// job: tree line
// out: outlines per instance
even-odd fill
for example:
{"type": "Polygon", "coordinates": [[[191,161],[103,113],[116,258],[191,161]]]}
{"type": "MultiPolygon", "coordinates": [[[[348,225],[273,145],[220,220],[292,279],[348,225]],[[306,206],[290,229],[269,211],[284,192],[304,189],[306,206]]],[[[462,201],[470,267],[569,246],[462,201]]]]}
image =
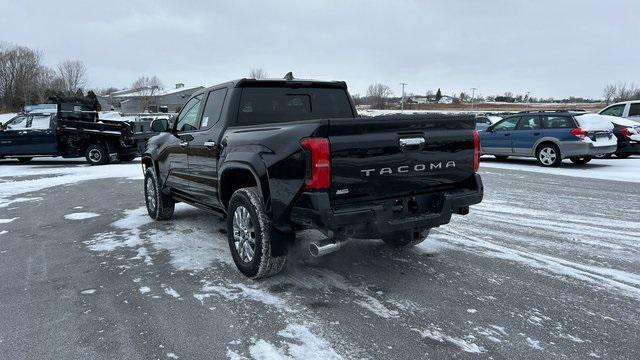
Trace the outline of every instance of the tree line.
{"type": "Polygon", "coordinates": [[[20,111],[26,104],[40,103],[45,102],[48,98],[59,95],[73,95],[87,84],[87,71],[83,62],[73,59],[66,59],[53,68],[45,66],[42,61],[42,55],[40,51],[21,46],[5,44],[0,44],[0,112],[20,111]]]}

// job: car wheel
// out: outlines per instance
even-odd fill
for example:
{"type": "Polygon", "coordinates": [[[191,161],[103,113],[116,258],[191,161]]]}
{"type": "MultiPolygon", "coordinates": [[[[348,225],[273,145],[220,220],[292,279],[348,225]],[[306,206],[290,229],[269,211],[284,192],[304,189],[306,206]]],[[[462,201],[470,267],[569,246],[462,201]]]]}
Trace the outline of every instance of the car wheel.
{"type": "Polygon", "coordinates": [[[499,160],[503,161],[508,159],[509,157],[510,156],[498,155],[494,155],[497,160],[499,160]]]}
{"type": "Polygon", "coordinates": [[[427,237],[429,235],[430,229],[427,229],[422,231],[414,231],[412,230],[395,232],[388,234],[383,235],[382,239],[386,244],[396,248],[407,248],[412,247],[424,241],[427,237]]]}
{"type": "Polygon", "coordinates": [[[119,155],[119,160],[122,162],[129,162],[133,161],[136,157],[136,155],[134,154],[129,154],[127,155],[119,155]]]}
{"type": "Polygon", "coordinates": [[[171,218],[174,212],[175,207],[175,203],[171,197],[171,196],[164,194],[160,189],[156,174],[153,167],[149,167],[145,172],[144,191],[147,210],[150,217],[155,220],[167,220],[171,218]]]}
{"type": "Polygon", "coordinates": [[[571,157],[570,160],[575,164],[582,165],[586,164],[592,160],[592,157],[586,156],[588,157],[571,157]]]}
{"type": "Polygon", "coordinates": [[[16,159],[21,163],[27,163],[29,162],[34,158],[30,157],[20,157],[16,159]]]}
{"type": "Polygon", "coordinates": [[[271,235],[272,231],[270,220],[265,212],[263,202],[256,187],[242,188],[234,192],[230,200],[227,215],[227,231],[228,241],[234,262],[239,270],[247,277],[257,279],[272,276],[282,271],[286,264],[287,255],[273,256],[272,251],[271,235]]]}
{"type": "Polygon", "coordinates": [[[94,144],[89,146],[86,150],[85,155],[87,162],[91,165],[104,165],[109,163],[109,156],[104,146],[98,144],[94,144]]]}
{"type": "Polygon", "coordinates": [[[543,144],[538,148],[537,152],[536,157],[540,165],[547,167],[556,167],[561,164],[562,160],[560,152],[558,148],[555,144],[543,144]]]}
{"type": "Polygon", "coordinates": [[[617,153],[615,154],[616,158],[623,159],[625,159],[631,156],[631,154],[629,153],[617,153]]]}

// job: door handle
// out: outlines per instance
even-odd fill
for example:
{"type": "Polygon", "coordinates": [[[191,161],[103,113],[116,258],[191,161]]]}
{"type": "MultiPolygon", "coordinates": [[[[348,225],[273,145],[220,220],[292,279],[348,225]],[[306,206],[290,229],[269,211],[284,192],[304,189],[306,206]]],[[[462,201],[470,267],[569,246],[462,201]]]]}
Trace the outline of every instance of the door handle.
{"type": "Polygon", "coordinates": [[[535,131],[534,136],[538,136],[542,133],[539,132],[536,132],[535,131]]]}
{"type": "Polygon", "coordinates": [[[204,145],[207,149],[211,149],[216,146],[216,142],[214,141],[206,141],[205,143],[204,141],[204,145]]]}
{"type": "Polygon", "coordinates": [[[180,147],[185,148],[187,147],[189,143],[187,142],[181,142],[180,145],[180,147]]]}

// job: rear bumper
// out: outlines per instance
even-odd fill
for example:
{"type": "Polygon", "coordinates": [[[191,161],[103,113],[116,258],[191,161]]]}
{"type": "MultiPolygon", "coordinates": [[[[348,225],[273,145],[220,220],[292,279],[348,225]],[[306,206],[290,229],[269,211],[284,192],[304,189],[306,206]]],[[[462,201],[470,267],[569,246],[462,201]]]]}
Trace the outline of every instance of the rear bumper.
{"type": "Polygon", "coordinates": [[[618,143],[618,147],[616,153],[625,154],[640,154],[640,142],[636,141],[627,141],[625,142],[620,142],[618,143]]]}
{"type": "Polygon", "coordinates": [[[595,147],[593,144],[594,143],[573,141],[571,142],[565,142],[561,143],[560,151],[563,158],[575,157],[580,156],[589,156],[602,155],[611,153],[615,152],[617,148],[617,144],[606,146],[595,147]]]}
{"type": "Polygon", "coordinates": [[[324,192],[304,192],[291,210],[291,220],[298,228],[311,229],[317,229],[327,234],[359,238],[378,238],[382,235],[405,230],[414,230],[419,231],[448,223],[453,213],[466,214],[470,205],[481,203],[483,196],[483,186],[480,176],[475,174],[468,182],[465,187],[425,194],[387,199],[361,204],[347,206],[334,209],[331,206],[328,194],[324,192]]]}

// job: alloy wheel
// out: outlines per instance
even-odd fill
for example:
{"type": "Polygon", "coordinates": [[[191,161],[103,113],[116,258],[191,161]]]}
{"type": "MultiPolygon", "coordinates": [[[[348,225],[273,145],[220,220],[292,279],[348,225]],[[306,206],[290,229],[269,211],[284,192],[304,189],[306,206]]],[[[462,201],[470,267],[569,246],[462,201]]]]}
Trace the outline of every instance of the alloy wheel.
{"type": "Polygon", "coordinates": [[[556,150],[550,147],[545,147],[540,151],[539,155],[539,159],[541,163],[548,166],[553,164],[556,160],[557,156],[556,150]]]}
{"type": "Polygon", "coordinates": [[[255,253],[256,245],[256,234],[251,215],[247,208],[241,205],[234,210],[233,227],[234,244],[238,255],[242,261],[248,263],[252,261],[255,253]]]}

